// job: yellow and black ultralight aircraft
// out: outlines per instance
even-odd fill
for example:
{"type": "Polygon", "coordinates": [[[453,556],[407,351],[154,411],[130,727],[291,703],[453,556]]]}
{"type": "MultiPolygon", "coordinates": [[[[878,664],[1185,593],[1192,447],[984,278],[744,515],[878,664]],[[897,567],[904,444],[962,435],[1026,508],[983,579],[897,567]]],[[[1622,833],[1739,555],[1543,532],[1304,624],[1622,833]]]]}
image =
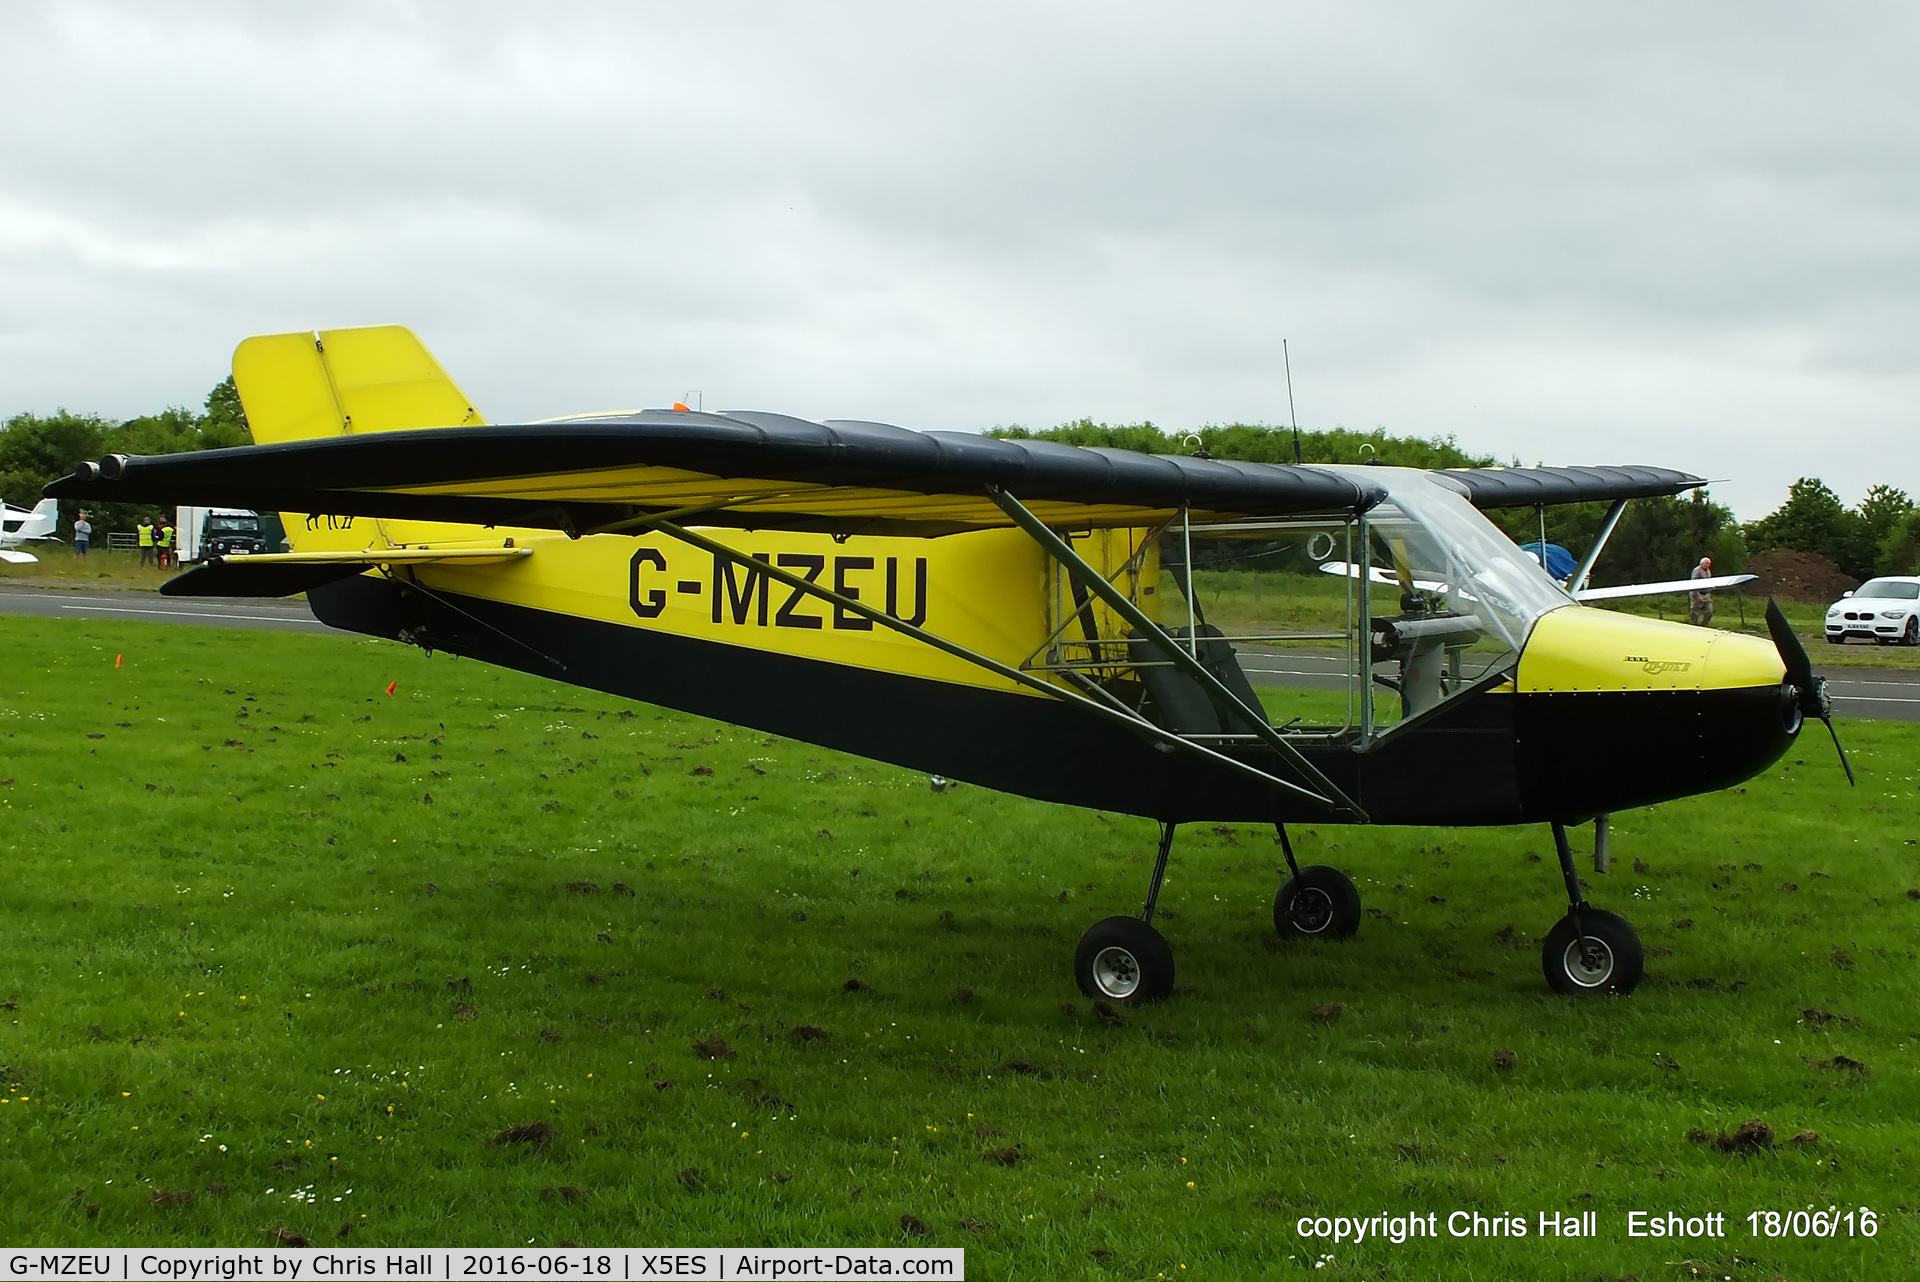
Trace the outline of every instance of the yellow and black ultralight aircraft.
{"type": "Polygon", "coordinates": [[[1476,510],[1610,499],[1609,533],[1627,500],[1702,486],[1701,478],[1654,467],[1417,469],[1240,463],[748,412],[643,411],[489,426],[409,330],[377,327],[246,339],[233,368],[256,445],[171,456],[111,456],[47,487],[51,497],[280,510],[292,551],[212,560],[166,583],[168,594],[274,596],[305,592],[317,618],[339,628],[398,639],[1004,791],[1158,820],[1162,835],[1142,914],[1096,923],[1076,949],[1076,980],[1089,997],[1145,1002],[1173,989],[1172,951],[1151,922],[1177,824],[1200,820],[1274,822],[1291,874],[1275,897],[1275,927],[1286,937],[1349,938],[1362,920],[1358,890],[1337,868],[1297,865],[1285,824],[1306,821],[1415,825],[1551,824],[1571,909],[1545,938],[1544,973],[1561,993],[1630,992],[1642,975],[1642,947],[1628,922],[1586,903],[1565,829],[1594,820],[1596,868],[1605,871],[1608,814],[1731,785],[1766,769],[1829,703],[1799,641],[1770,605],[1773,642],[1583,607],[1586,580],[1606,533],[1563,586],[1476,510]]]}

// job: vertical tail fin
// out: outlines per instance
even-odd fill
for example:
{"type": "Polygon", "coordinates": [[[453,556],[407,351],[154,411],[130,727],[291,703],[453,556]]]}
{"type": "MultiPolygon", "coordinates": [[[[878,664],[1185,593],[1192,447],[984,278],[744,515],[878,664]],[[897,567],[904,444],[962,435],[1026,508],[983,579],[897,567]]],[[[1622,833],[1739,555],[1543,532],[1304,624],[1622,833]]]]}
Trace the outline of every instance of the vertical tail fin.
{"type": "MultiPolygon", "coordinates": [[[[398,325],[250,337],[241,343],[233,358],[234,379],[256,444],[371,432],[485,424],[483,417],[414,334],[398,325]]],[[[297,550],[360,548],[376,542],[403,541],[389,523],[282,512],[288,538],[297,550]]],[[[406,540],[424,537],[424,528],[408,522],[406,540]]]]}
{"type": "Polygon", "coordinates": [[[33,508],[31,517],[21,525],[20,533],[22,537],[33,538],[43,537],[55,533],[59,512],[59,503],[57,499],[48,498],[42,500],[33,508]]]}

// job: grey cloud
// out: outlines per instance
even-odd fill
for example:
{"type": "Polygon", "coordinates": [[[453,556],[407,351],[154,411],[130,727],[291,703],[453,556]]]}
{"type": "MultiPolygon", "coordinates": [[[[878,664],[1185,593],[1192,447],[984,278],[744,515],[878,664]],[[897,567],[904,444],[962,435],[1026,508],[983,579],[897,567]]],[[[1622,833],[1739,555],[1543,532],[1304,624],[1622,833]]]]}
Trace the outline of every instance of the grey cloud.
{"type": "Polygon", "coordinates": [[[661,402],[702,387],[708,402],[954,428],[1096,416],[1179,425],[1285,417],[1278,342],[1293,339],[1303,421],[1440,434],[1525,459],[1656,461],[1730,478],[1718,493],[1756,516],[1801,472],[1819,472],[1851,496],[1886,478],[1920,491],[1914,450],[1916,273],[1914,19],[1905,8],[1754,6],[740,5],[23,7],[0,18],[0,412],[64,403],[123,414],[200,396],[246,333],[385,320],[411,324],[495,419],[661,402]]]}

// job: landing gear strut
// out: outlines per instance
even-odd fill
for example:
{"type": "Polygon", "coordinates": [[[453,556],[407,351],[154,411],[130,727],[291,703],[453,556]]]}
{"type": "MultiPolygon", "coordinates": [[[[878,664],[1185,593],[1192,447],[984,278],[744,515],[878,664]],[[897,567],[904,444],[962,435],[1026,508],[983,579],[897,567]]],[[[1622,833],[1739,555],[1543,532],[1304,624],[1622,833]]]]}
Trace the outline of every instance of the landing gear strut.
{"type": "Polygon", "coordinates": [[[1322,865],[1299,867],[1283,823],[1275,826],[1291,875],[1281,886],[1275,898],[1273,911],[1276,930],[1282,938],[1318,938],[1342,940],[1352,937],[1359,928],[1362,911],[1359,893],[1349,878],[1338,869],[1322,865]]]}
{"type": "Polygon", "coordinates": [[[1552,830],[1570,905],[1568,914],[1549,931],[1543,944],[1543,967],[1548,985],[1561,994],[1630,993],[1643,976],[1643,952],[1637,935],[1627,920],[1586,903],[1563,823],[1554,822],[1552,830]]]}
{"type": "Polygon", "coordinates": [[[1160,1000],[1172,993],[1175,972],[1172,953],[1163,936],[1151,924],[1172,847],[1176,824],[1163,823],[1156,861],[1144,908],[1139,917],[1115,916],[1095,924],[1083,935],[1075,954],[1075,976],[1081,991],[1091,999],[1137,1004],[1160,1000]]]}

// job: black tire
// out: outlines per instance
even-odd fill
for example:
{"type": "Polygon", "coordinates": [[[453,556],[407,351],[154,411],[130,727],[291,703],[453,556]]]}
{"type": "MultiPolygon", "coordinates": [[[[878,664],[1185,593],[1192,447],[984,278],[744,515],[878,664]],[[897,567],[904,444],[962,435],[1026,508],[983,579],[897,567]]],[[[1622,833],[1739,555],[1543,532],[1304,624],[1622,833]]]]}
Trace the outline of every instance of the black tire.
{"type": "Polygon", "coordinates": [[[1845,644],[1845,635],[1841,634],[1837,635],[1833,634],[1828,634],[1825,639],[1832,644],[1845,644]]]}
{"type": "Polygon", "coordinates": [[[1614,914],[1584,906],[1578,928],[1571,913],[1554,926],[1543,943],[1543,967],[1548,984],[1557,993],[1570,995],[1611,994],[1625,995],[1633,991],[1643,976],[1643,951],[1636,932],[1626,920],[1614,914]],[[1583,936],[1586,944],[1584,957],[1580,949],[1583,936]]]}
{"type": "Polygon", "coordinates": [[[1173,954],[1159,931],[1137,918],[1120,916],[1099,921],[1084,934],[1075,953],[1075,976],[1080,990],[1090,998],[1136,1005],[1163,999],[1172,992],[1175,972],[1173,954]]]}
{"type": "Polygon", "coordinates": [[[1902,635],[1901,644],[1911,647],[1920,645],[1920,616],[1910,616],[1906,627],[1902,635]]]}
{"type": "Polygon", "coordinates": [[[1362,906],[1357,888],[1345,874],[1330,866],[1308,866],[1282,884],[1274,900],[1274,919],[1276,930],[1282,938],[1345,940],[1356,934],[1361,922],[1362,906]]]}

